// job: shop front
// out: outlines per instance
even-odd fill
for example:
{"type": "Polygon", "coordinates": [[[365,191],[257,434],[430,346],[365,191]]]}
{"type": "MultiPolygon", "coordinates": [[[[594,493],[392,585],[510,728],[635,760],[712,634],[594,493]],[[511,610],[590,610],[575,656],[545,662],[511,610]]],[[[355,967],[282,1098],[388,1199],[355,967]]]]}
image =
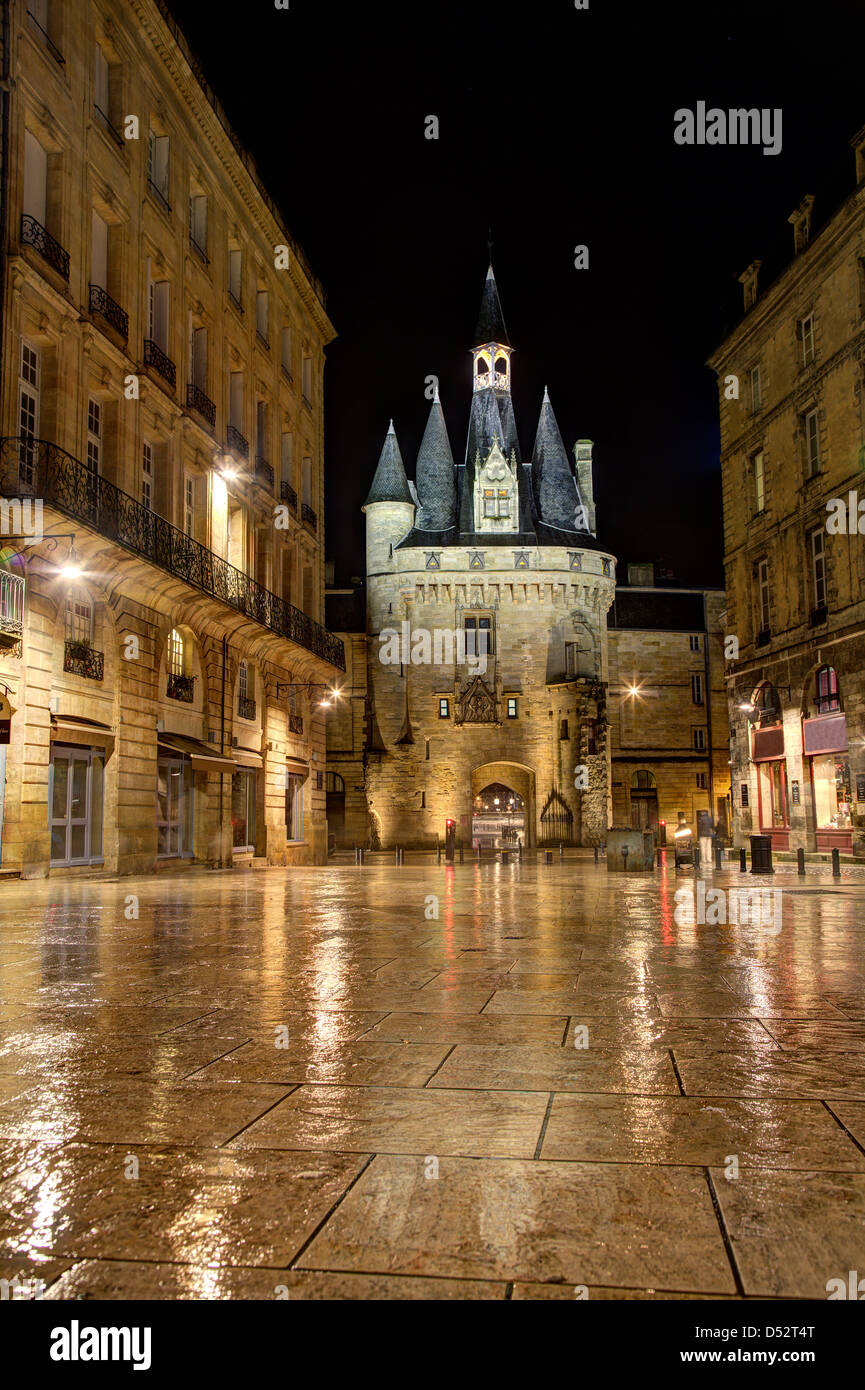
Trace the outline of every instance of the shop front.
{"type": "Polygon", "coordinates": [[[752,759],[757,769],[758,795],[758,815],[761,834],[770,836],[773,850],[787,850],[789,846],[789,799],[783,725],[779,724],[752,728],[752,759]]]}
{"type": "Polygon", "coordinates": [[[852,831],[853,793],[848,748],[845,714],[839,712],[803,720],[803,753],[810,763],[817,851],[828,852],[837,847],[842,852],[852,852],[852,831]]]}
{"type": "Polygon", "coordinates": [[[156,791],[157,859],[192,859],[194,855],[196,772],[235,773],[236,765],[233,759],[219,755],[212,746],[183,735],[160,732],[157,747],[157,784],[156,791]]]}
{"type": "Polygon", "coordinates": [[[61,716],[52,718],[49,785],[50,864],[52,868],[102,866],[104,861],[105,762],[114,746],[114,734],[107,726],[88,720],[61,716]]]}

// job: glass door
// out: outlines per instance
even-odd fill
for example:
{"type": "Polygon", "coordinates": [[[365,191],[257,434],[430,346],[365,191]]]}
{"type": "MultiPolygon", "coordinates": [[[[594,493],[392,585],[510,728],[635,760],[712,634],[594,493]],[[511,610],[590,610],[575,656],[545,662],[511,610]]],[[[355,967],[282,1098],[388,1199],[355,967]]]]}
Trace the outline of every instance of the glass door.
{"type": "Polygon", "coordinates": [[[157,852],[159,857],[178,857],[192,854],[192,774],[184,759],[159,758],[157,765],[157,819],[158,841],[157,852]]]}
{"type": "Polygon", "coordinates": [[[52,749],[51,768],[50,811],[51,845],[50,862],[57,865],[79,865],[102,861],[103,778],[104,758],[103,750],[56,746],[52,749]]]}

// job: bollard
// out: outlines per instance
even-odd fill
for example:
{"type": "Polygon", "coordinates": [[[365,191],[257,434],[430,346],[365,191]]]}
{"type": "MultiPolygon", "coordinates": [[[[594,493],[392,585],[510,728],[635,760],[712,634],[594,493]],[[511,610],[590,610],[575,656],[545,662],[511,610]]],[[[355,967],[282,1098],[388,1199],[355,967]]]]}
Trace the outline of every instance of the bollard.
{"type": "Polygon", "coordinates": [[[549,849],[545,851],[545,863],[548,865],[552,865],[553,861],[553,852],[549,849]]]}
{"type": "Polygon", "coordinates": [[[628,857],[629,849],[627,845],[623,845],[621,850],[623,861],[623,871],[627,873],[627,861],[628,857]]]}
{"type": "Polygon", "coordinates": [[[660,868],[662,864],[662,849],[659,843],[657,850],[657,864],[660,868]]]}
{"type": "Polygon", "coordinates": [[[564,856],[564,847],[562,842],[560,842],[559,849],[559,857],[561,861],[564,856]]]}
{"type": "Polygon", "coordinates": [[[799,876],[804,876],[806,871],[805,866],[805,850],[801,847],[797,849],[797,871],[799,876]]]}
{"type": "Polygon", "coordinates": [[[598,846],[596,843],[594,846],[594,862],[596,866],[599,861],[599,851],[598,846]]]}
{"type": "Polygon", "coordinates": [[[460,864],[464,864],[464,848],[462,842],[460,842],[459,847],[459,860],[460,864]]]}
{"type": "Polygon", "coordinates": [[[716,842],[714,847],[715,861],[715,868],[720,871],[722,868],[722,848],[720,843],[716,842]]]}
{"type": "Polygon", "coordinates": [[[739,853],[740,865],[739,863],[740,872],[744,873],[747,872],[747,859],[745,847],[741,847],[739,853]]]}
{"type": "Polygon", "coordinates": [[[400,849],[398,845],[395,849],[395,865],[399,866],[401,861],[400,856],[400,849]]]}
{"type": "Polygon", "coordinates": [[[696,838],[693,842],[693,865],[695,870],[700,867],[701,862],[699,842],[696,838]]]}
{"type": "Polygon", "coordinates": [[[441,846],[440,842],[437,842],[437,863],[441,865],[441,846]]]}
{"type": "Polygon", "coordinates": [[[840,852],[838,848],[832,848],[832,874],[834,878],[841,878],[840,861],[840,852]]]}
{"type": "Polygon", "coordinates": [[[501,849],[501,864],[509,864],[509,851],[506,849],[501,849]]]}

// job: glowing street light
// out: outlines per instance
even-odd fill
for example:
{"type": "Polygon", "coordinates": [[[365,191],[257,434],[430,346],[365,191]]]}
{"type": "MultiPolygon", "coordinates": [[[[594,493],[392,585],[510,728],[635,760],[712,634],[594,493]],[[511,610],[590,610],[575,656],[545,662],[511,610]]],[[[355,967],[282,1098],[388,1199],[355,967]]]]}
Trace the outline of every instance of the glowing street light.
{"type": "Polygon", "coordinates": [[[81,577],[83,571],[73,544],[70,549],[67,559],[61,568],[60,573],[63,578],[70,579],[76,579],[81,577]]]}

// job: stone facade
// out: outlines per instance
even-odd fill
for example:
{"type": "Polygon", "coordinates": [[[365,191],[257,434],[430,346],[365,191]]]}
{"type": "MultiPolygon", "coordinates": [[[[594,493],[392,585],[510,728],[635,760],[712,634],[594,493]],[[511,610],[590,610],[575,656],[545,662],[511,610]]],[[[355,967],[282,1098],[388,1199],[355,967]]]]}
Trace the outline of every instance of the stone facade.
{"type": "Polygon", "coordinates": [[[746,314],[709,361],[719,378],[727,602],[726,629],[729,638],[728,697],[732,730],[733,806],[737,844],[753,833],[769,833],[776,849],[865,854],[865,545],[859,507],[865,500],[864,448],[862,423],[865,347],[865,131],[854,138],[856,189],[812,237],[812,198],[806,198],[792,216],[795,258],[762,293],[758,292],[759,261],[742,274],[746,314]]]}
{"type": "Polygon", "coordinates": [[[323,629],[323,471],[322,378],[325,345],[333,336],[321,289],[227,122],[166,9],[152,0],[91,0],[71,7],[56,0],[14,0],[10,7],[11,92],[3,248],[2,528],[6,541],[0,578],[0,678],[12,708],[3,809],[1,868],[27,876],[76,871],[139,872],[170,863],[320,862],[326,855],[324,722],[311,693],[344,669],[343,647],[323,629]]]}

